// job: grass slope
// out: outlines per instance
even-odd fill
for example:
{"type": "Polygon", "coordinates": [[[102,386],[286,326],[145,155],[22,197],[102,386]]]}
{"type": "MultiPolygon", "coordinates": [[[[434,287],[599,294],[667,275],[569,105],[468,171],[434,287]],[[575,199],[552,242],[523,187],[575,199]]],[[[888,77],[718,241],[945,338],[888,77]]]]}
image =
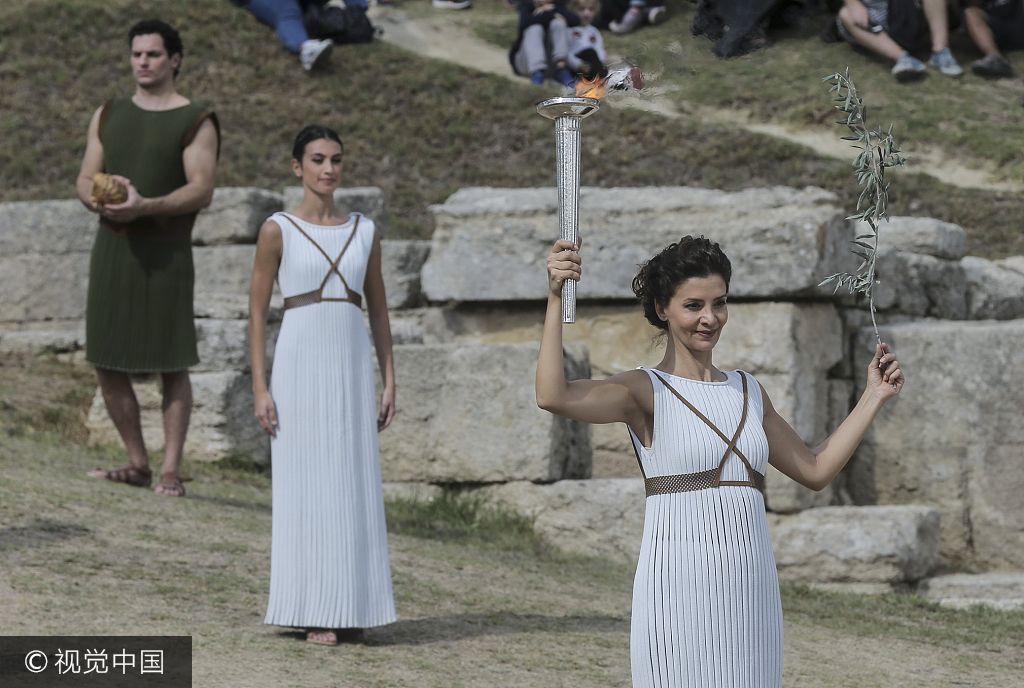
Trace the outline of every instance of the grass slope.
{"type": "MultiPolygon", "coordinates": [[[[421,58],[382,43],[339,47],[325,70],[307,77],[294,58],[282,51],[271,32],[226,0],[192,0],[187,3],[140,2],[136,0],[26,0],[0,6],[0,139],[0,201],[71,196],[90,113],[108,97],[130,93],[132,85],[126,58],[125,31],[136,18],[158,14],[181,28],[187,52],[179,88],[188,95],[214,104],[222,120],[224,141],[217,184],[278,188],[292,183],[288,162],[291,137],[303,124],[316,121],[336,126],[346,140],[346,184],[382,186],[387,197],[393,237],[429,237],[433,228],[427,205],[439,202],[459,187],[472,185],[525,186],[551,185],[554,153],[550,123],[532,113],[540,90],[421,58]]],[[[733,189],[783,183],[794,186],[817,185],[838,192],[849,206],[856,198],[846,163],[821,158],[804,148],[720,125],[688,119],[670,122],[653,115],[608,108],[589,128],[583,157],[585,184],[604,186],[670,185],[683,184],[733,189]]],[[[1024,252],[1024,236],[1019,232],[1024,200],[1015,195],[955,189],[920,175],[901,174],[893,186],[892,213],[930,215],[962,224],[968,230],[970,251],[992,257],[1024,252]]],[[[731,61],[717,68],[732,70],[715,76],[723,102],[739,99],[756,77],[756,62],[731,61]]],[[[787,71],[787,80],[771,88],[788,93],[792,81],[815,93],[814,99],[793,92],[792,100],[819,111],[823,106],[816,65],[800,80],[787,71]]],[[[683,28],[679,21],[636,36],[645,41],[683,28]]],[[[760,79],[770,85],[770,71],[762,69],[760,79]]]]}

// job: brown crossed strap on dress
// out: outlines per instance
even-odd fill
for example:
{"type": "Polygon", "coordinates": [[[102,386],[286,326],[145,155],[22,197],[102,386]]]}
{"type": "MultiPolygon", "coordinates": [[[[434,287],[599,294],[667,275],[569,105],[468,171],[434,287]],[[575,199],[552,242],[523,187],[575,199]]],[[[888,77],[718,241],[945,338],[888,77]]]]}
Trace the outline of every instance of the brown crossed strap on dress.
{"type": "Polygon", "coordinates": [[[754,469],[737,445],[747,419],[749,395],[746,374],[740,371],[743,393],[743,407],[740,421],[736,430],[731,439],[698,409],[687,400],[658,373],[652,371],[655,376],[686,406],[728,445],[717,468],[694,473],[645,477],[646,496],[715,488],[722,486],[745,486],[752,487],[764,493],[765,477],[754,469]],[[735,454],[744,463],[749,479],[741,481],[725,481],[720,478],[727,460],[731,454],[735,454]]]}
{"type": "Polygon", "coordinates": [[[332,260],[323,248],[291,218],[282,213],[282,217],[288,220],[325,258],[330,264],[330,268],[321,283],[319,288],[305,293],[284,298],[284,310],[310,305],[322,302],[346,302],[354,304],[357,308],[361,308],[362,302],[362,296],[350,288],[339,268],[341,260],[355,236],[358,229],[360,216],[356,215],[355,226],[336,259],[332,260]],[[336,274],[340,279],[346,291],[346,297],[323,297],[323,291],[332,274],[336,274]]]}

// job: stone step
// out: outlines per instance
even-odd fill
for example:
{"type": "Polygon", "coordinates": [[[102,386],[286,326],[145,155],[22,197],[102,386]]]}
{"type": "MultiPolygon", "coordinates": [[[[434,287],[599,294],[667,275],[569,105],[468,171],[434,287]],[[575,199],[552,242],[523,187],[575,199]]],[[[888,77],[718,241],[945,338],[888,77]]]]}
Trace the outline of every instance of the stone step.
{"type": "Polygon", "coordinates": [[[926,598],[946,607],[961,609],[979,605],[1004,610],[1015,610],[1024,609],[1024,571],[996,571],[978,574],[950,574],[922,580],[917,591],[926,598]]]}
{"type": "MultiPolygon", "coordinates": [[[[931,573],[938,562],[938,513],[934,509],[916,506],[893,506],[885,507],[830,507],[810,509],[794,516],[769,515],[769,525],[780,577],[790,581],[870,585],[875,592],[895,584],[917,581],[931,573]]],[[[642,479],[610,478],[585,480],[564,480],[549,484],[514,482],[480,488],[478,492],[493,502],[533,519],[536,531],[560,549],[580,554],[605,555],[634,562],[638,554],[644,525],[645,497],[642,479]]]]}
{"type": "MultiPolygon", "coordinates": [[[[1024,477],[1019,468],[1024,457],[1024,425],[1020,422],[1024,403],[1024,346],[1024,319],[997,322],[918,321],[884,326],[882,335],[898,355],[908,378],[906,388],[875,419],[851,468],[851,489],[857,503],[913,503],[933,505],[942,515],[941,554],[951,565],[966,568],[1024,568],[1024,534],[1019,515],[1024,512],[1024,477]]],[[[874,345],[874,331],[862,329],[855,351],[858,368],[866,367],[874,345]]]]}
{"type": "MultiPolygon", "coordinates": [[[[634,299],[630,286],[637,265],[684,234],[703,234],[720,243],[733,262],[732,295],[740,298],[827,297],[817,286],[823,276],[835,271],[852,231],[832,194],[816,188],[796,189],[780,187],[729,192],[686,187],[624,188],[601,189],[584,187],[580,197],[580,223],[586,269],[578,290],[578,299],[634,299]]],[[[424,294],[432,301],[473,301],[536,300],[545,298],[544,261],[558,233],[556,192],[553,188],[531,189],[472,188],[459,190],[442,205],[431,207],[436,219],[432,253],[423,270],[424,294]],[[468,270],[466,266],[483,266],[485,270],[468,270]]]]}
{"type": "MultiPolygon", "coordinates": [[[[549,481],[590,475],[590,427],[546,413],[536,406],[534,380],[538,344],[467,345],[463,344],[395,346],[398,413],[392,426],[379,435],[384,480],[447,483],[499,482],[513,480],[549,481]]],[[[586,351],[569,348],[565,356],[566,374],[571,378],[590,374],[586,351]]]]}

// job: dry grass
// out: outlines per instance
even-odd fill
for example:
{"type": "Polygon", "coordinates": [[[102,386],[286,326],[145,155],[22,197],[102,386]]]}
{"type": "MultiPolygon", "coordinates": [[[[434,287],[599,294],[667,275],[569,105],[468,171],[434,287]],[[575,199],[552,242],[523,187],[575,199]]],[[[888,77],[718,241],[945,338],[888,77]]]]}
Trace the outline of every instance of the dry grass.
{"type": "MultiPolygon", "coordinates": [[[[6,424],[0,437],[0,558],[0,626],[6,634],[185,634],[194,637],[194,686],[263,688],[317,685],[354,687],[627,686],[628,682],[630,563],[565,555],[539,544],[522,520],[459,496],[435,505],[401,501],[389,504],[390,550],[400,622],[368,632],[364,642],[332,649],[307,645],[298,633],[261,625],[269,576],[270,496],[268,476],[197,464],[187,499],[158,498],[150,492],[86,479],[86,469],[115,460],[110,451],[84,448],[74,431],[55,432],[49,421],[25,415],[17,428],[6,424]]],[[[787,587],[782,591],[786,618],[786,686],[810,688],[985,685],[993,688],[1017,686],[1024,653],[1024,613],[951,612],[909,597],[866,598],[787,587]]],[[[80,372],[46,358],[26,360],[13,380],[35,391],[41,406],[65,407],[69,418],[81,412],[92,385],[80,372]]],[[[11,372],[5,369],[3,398],[11,399],[11,372]]]]}
{"type": "MultiPolygon", "coordinates": [[[[91,112],[109,96],[131,92],[131,83],[125,57],[125,29],[140,16],[158,14],[182,28],[187,54],[180,86],[185,93],[214,103],[223,123],[224,137],[218,184],[279,188],[290,183],[288,159],[291,138],[302,124],[317,120],[341,130],[347,145],[347,184],[382,186],[390,211],[392,237],[428,237],[434,228],[427,207],[466,185],[527,186],[550,185],[553,160],[550,125],[531,112],[540,92],[526,85],[419,58],[382,43],[339,47],[325,70],[308,77],[278,45],[270,31],[225,0],[198,0],[173,4],[127,0],[34,0],[0,5],[0,138],[0,201],[70,196],[91,112]]],[[[685,184],[733,189],[782,183],[794,186],[816,185],[837,191],[850,203],[853,191],[847,164],[820,157],[801,147],[696,119],[668,122],[654,115],[608,109],[589,130],[584,160],[587,185],[624,186],[685,184]]],[[[1024,252],[1024,237],[1019,230],[1024,200],[1014,195],[954,189],[919,175],[904,174],[893,187],[894,214],[925,214],[960,223],[968,229],[970,251],[990,257],[1024,252]]],[[[709,103],[723,105],[747,96],[751,82],[766,90],[754,103],[786,121],[796,118],[787,102],[820,110],[818,62],[808,64],[807,71],[778,67],[800,43],[793,41],[743,61],[701,63],[704,48],[692,47],[693,72],[686,79],[704,79],[719,89],[709,103]]],[[[664,40],[686,37],[683,16],[655,30],[636,34],[650,52],[664,40]]],[[[486,21],[488,2],[482,0],[476,11],[486,21]]]]}

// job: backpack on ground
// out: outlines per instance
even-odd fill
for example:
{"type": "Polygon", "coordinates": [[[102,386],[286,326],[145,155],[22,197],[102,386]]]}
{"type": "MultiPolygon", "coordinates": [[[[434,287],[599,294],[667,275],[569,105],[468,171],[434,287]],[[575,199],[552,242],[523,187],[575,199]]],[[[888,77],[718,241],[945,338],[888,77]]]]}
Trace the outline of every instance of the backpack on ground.
{"type": "Polygon", "coordinates": [[[322,39],[330,39],[337,44],[360,43],[371,42],[378,32],[367,16],[365,8],[354,6],[346,6],[342,0],[327,0],[323,2],[311,2],[307,5],[304,16],[304,23],[307,31],[311,38],[322,39]]]}

